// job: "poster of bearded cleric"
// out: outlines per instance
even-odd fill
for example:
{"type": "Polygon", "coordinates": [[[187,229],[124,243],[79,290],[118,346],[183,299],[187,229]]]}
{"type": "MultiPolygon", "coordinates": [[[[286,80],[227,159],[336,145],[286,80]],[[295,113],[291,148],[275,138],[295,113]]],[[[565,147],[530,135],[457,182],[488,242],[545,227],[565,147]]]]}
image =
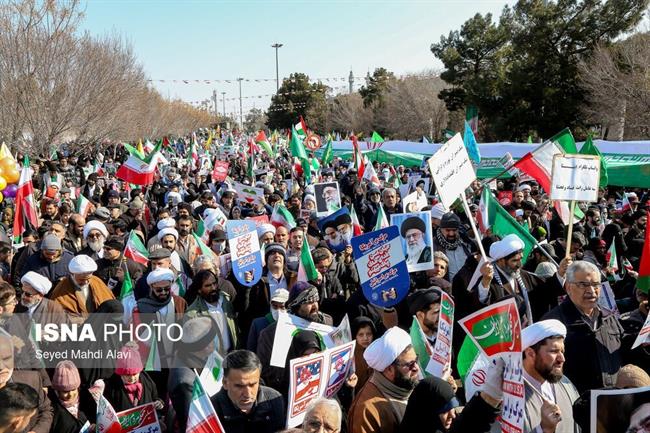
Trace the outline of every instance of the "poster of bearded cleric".
{"type": "Polygon", "coordinates": [[[331,214],[318,220],[317,224],[320,230],[324,235],[325,240],[328,246],[332,251],[337,252],[343,251],[350,244],[353,234],[352,220],[349,211],[346,206],[331,214]]]}
{"type": "Polygon", "coordinates": [[[402,240],[402,247],[405,255],[407,267],[409,272],[414,272],[433,269],[433,244],[432,237],[431,216],[430,212],[414,212],[416,213],[396,214],[391,215],[391,225],[398,226],[402,240]]]}
{"type": "Polygon", "coordinates": [[[336,182],[329,182],[327,183],[320,183],[314,184],[314,190],[316,201],[316,209],[318,217],[323,217],[341,208],[341,202],[339,188],[339,184],[336,182]]]}

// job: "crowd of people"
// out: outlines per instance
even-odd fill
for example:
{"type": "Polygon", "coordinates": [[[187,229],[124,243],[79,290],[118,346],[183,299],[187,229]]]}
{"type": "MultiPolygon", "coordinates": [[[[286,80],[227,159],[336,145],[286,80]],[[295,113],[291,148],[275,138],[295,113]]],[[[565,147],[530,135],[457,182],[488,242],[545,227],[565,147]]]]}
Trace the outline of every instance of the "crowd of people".
{"type": "MultiPolygon", "coordinates": [[[[571,237],[548,196],[537,182],[516,177],[473,183],[466,191],[470,215],[459,209],[446,209],[436,200],[435,185],[426,167],[407,167],[373,162],[379,183],[359,178],[356,164],[340,158],[315,166],[308,182],[286,145],[279,143],[273,156],[259,150],[255,155],[256,170],[251,174],[245,136],[240,137],[243,151],[226,154],[220,138],[211,144],[199,133],[197,160],[191,157],[190,137],[175,139],[162,151],[170,163],[159,165],[153,183],[135,186],[116,178],[116,171],[129,155],[119,146],[93,156],[73,148],[49,158],[31,156],[31,171],[39,224],[26,226],[22,233],[13,232],[15,211],[22,203],[4,200],[0,230],[0,432],[77,433],[88,423],[95,430],[98,395],[103,395],[117,412],[153,402],[164,432],[186,432],[194,379],[215,351],[223,358],[222,387],[210,400],[226,433],[273,433],[286,429],[290,361],[326,349],[317,332],[302,328],[292,335],[284,369],[270,364],[279,314],[289,313],[309,322],[338,326],[347,314],[354,346],[354,369],[334,397],[313,399],[300,426],[286,431],[339,433],[456,432],[498,432],[502,400],[503,362],[490,363],[485,380],[475,395],[466,396],[455,363],[464,335],[457,320],[503,299],[514,298],[520,308],[525,389],[525,432],[589,432],[589,390],[608,388],[650,387],[650,352],[647,345],[631,348],[648,316],[648,295],[636,286],[645,236],[650,197],[648,190],[607,186],[599,191],[597,203],[578,203],[585,217],[574,223],[571,237]],[[364,297],[348,234],[341,250],[320,227],[314,182],[338,182],[341,206],[353,211],[364,233],[376,230],[380,218],[403,213],[404,184],[426,197],[426,205],[416,210],[429,212],[434,253],[416,262],[432,262],[430,269],[410,273],[410,293],[392,308],[380,308],[364,297]],[[138,342],[97,342],[107,347],[117,345],[121,356],[111,364],[89,365],[66,360],[45,366],[38,359],[39,350],[58,348],[58,342],[34,343],[33,325],[120,323],[124,318],[135,323],[180,323],[181,340],[162,339],[156,350],[168,368],[147,368],[152,346],[138,342]],[[252,286],[234,275],[226,226],[218,224],[202,235],[201,230],[212,209],[218,209],[231,221],[270,216],[282,205],[292,216],[296,225],[263,223],[256,226],[263,259],[263,276],[252,286]],[[442,378],[423,372],[409,330],[415,319],[431,344],[436,341],[443,292],[451,296],[456,306],[452,363],[442,378]],[[487,231],[478,240],[470,227],[470,217],[478,224],[479,200],[484,187],[505,198],[500,204],[539,242],[528,258],[523,255],[524,243],[515,233],[501,238],[487,231]],[[232,182],[263,188],[264,198],[254,205],[240,199],[232,182]],[[318,276],[308,281],[298,277],[306,239],[318,276]],[[135,235],[145,248],[149,260],[136,261],[124,251],[135,235]],[[216,181],[211,167],[214,160],[229,162],[227,178],[216,181]],[[603,282],[612,289],[614,308],[603,308],[603,282]],[[125,316],[124,294],[131,285],[136,304],[125,316]],[[478,241],[492,260],[481,263],[478,241]],[[80,195],[91,205],[80,213],[80,195]],[[608,253],[614,244],[616,255],[613,261],[608,253]]],[[[621,409],[620,431],[650,431],[629,423],[631,414],[621,409]]]]}

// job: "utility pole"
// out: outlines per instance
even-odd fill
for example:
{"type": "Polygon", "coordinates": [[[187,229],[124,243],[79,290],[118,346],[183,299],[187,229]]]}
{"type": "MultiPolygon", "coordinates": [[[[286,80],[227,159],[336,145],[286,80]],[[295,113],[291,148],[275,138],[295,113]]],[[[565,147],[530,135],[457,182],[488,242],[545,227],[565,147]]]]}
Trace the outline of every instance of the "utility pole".
{"type": "Polygon", "coordinates": [[[216,89],[214,90],[213,91],[212,98],[213,102],[214,112],[215,117],[218,116],[218,106],[217,93],[216,89]]]}
{"type": "Polygon", "coordinates": [[[239,77],[241,78],[237,78],[237,80],[239,83],[239,95],[240,115],[240,127],[243,131],[243,118],[242,99],[242,95],[241,84],[243,80],[243,78],[239,77]]]}
{"type": "Polygon", "coordinates": [[[275,43],[270,47],[275,48],[276,68],[276,94],[279,90],[279,76],[278,57],[278,49],[284,45],[280,43],[275,43]]]}
{"type": "Polygon", "coordinates": [[[225,99],[225,96],[226,92],[221,92],[222,96],[222,100],[223,110],[224,117],[226,117],[225,99]]]}

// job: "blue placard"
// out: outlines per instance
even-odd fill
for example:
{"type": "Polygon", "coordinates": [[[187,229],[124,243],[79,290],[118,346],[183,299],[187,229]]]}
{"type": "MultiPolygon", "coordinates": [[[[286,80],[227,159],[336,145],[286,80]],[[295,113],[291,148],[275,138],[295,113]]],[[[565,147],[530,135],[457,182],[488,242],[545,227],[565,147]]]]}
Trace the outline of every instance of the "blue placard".
{"type": "Polygon", "coordinates": [[[260,279],[262,275],[262,258],[260,250],[259,240],[257,236],[256,225],[255,221],[246,220],[232,221],[228,220],[226,224],[226,228],[230,250],[232,263],[232,270],[238,282],[243,285],[247,286],[251,286],[257,283],[260,279]],[[246,283],[245,273],[249,271],[253,273],[253,279],[246,283]]]}
{"type": "Polygon", "coordinates": [[[319,229],[324,235],[325,240],[328,246],[332,251],[337,252],[343,251],[348,246],[351,244],[351,240],[353,236],[353,227],[350,213],[347,207],[345,206],[335,212],[325,217],[319,219],[317,222],[319,229]]]}
{"type": "Polygon", "coordinates": [[[410,279],[401,243],[401,239],[397,226],[391,226],[380,230],[354,237],[351,242],[353,250],[353,254],[358,271],[363,293],[371,304],[381,307],[390,307],[397,304],[409,293],[410,279]]]}

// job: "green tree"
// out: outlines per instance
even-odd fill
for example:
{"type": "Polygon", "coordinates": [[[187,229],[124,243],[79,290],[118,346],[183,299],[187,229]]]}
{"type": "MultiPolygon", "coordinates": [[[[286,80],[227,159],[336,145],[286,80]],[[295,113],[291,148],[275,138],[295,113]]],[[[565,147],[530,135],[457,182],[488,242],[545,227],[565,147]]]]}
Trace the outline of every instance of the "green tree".
{"type": "Polygon", "coordinates": [[[325,98],[329,88],[321,83],[309,83],[309,78],[306,74],[298,73],[292,73],[289,78],[284,79],[277,94],[272,97],[271,104],[267,113],[267,124],[270,129],[276,129],[289,128],[298,121],[299,117],[303,116],[307,124],[310,128],[315,129],[321,119],[317,118],[309,119],[319,113],[318,107],[326,107],[325,98]],[[314,120],[313,125],[311,120],[314,120]]]}
{"type": "Polygon", "coordinates": [[[369,108],[374,108],[383,104],[383,99],[390,86],[391,83],[395,78],[394,74],[382,67],[375,69],[374,73],[370,76],[366,78],[366,85],[359,88],[359,93],[363,99],[364,107],[369,108]]]}
{"type": "Polygon", "coordinates": [[[251,132],[255,132],[263,128],[265,124],[266,120],[266,115],[261,109],[257,108],[253,108],[245,115],[244,122],[244,127],[246,131],[251,132]]]}
{"type": "Polygon", "coordinates": [[[586,99],[579,85],[578,64],[591,55],[597,44],[607,43],[634,27],[641,19],[650,0],[559,0],[555,2],[542,0],[521,0],[513,7],[505,7],[498,24],[492,21],[491,15],[482,16],[478,14],[463,25],[460,31],[455,31],[431,46],[431,52],[443,62],[445,69],[441,76],[453,87],[440,93],[449,110],[459,110],[470,104],[478,105],[484,131],[484,139],[524,139],[530,133],[548,137],[564,127],[579,128],[586,124],[580,110],[586,99]]]}

